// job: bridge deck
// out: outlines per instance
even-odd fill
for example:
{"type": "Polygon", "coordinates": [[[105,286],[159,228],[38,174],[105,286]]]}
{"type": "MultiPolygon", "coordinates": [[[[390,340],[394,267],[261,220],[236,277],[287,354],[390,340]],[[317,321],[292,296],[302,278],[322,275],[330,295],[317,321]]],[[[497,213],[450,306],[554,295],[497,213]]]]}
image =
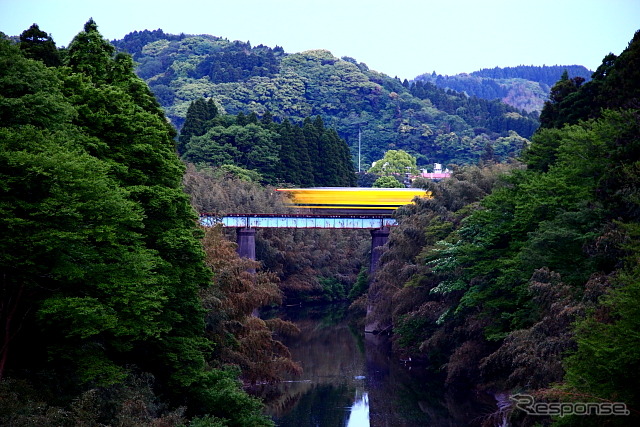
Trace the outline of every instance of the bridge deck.
{"type": "Polygon", "coordinates": [[[200,217],[201,224],[205,226],[213,226],[219,223],[226,227],[243,228],[314,228],[337,229],[378,229],[397,225],[396,220],[388,216],[364,215],[284,215],[254,214],[228,215],[220,217],[203,213],[200,217]]]}

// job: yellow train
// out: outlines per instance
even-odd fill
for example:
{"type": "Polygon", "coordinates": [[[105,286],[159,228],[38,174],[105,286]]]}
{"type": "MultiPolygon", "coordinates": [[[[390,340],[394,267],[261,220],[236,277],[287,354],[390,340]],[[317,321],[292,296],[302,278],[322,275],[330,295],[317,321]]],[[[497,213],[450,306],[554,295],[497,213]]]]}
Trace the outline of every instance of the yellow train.
{"type": "Polygon", "coordinates": [[[366,188],[344,187],[319,187],[315,188],[305,188],[277,189],[277,191],[287,194],[292,207],[302,209],[305,213],[325,215],[388,215],[401,206],[412,203],[415,197],[432,198],[431,192],[416,188],[366,188]]]}

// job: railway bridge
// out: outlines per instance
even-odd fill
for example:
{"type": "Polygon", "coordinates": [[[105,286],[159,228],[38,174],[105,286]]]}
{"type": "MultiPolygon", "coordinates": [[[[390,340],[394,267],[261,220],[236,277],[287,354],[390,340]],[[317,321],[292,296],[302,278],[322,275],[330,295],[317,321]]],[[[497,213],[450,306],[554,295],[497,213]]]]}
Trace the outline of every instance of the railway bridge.
{"type": "Polygon", "coordinates": [[[371,251],[369,271],[370,275],[374,271],[381,253],[381,248],[387,241],[390,227],[397,225],[396,220],[388,216],[380,216],[350,215],[346,214],[336,215],[289,214],[285,215],[250,214],[236,214],[219,217],[203,214],[200,218],[201,223],[206,226],[212,226],[220,223],[225,227],[237,228],[238,255],[255,260],[255,238],[256,230],[260,228],[293,228],[302,229],[306,228],[337,229],[371,229],[371,251]]]}
{"type": "Polygon", "coordinates": [[[381,254],[381,249],[387,241],[391,227],[398,224],[391,214],[399,207],[411,203],[414,197],[422,197],[431,198],[431,193],[421,189],[407,188],[343,188],[329,187],[321,188],[281,189],[277,190],[287,195],[292,213],[284,214],[237,214],[221,216],[201,214],[200,221],[205,226],[212,226],[220,223],[225,227],[237,228],[238,252],[240,256],[255,260],[255,236],[257,228],[291,228],[354,229],[369,229],[371,233],[371,249],[369,275],[375,271],[381,254]]]}

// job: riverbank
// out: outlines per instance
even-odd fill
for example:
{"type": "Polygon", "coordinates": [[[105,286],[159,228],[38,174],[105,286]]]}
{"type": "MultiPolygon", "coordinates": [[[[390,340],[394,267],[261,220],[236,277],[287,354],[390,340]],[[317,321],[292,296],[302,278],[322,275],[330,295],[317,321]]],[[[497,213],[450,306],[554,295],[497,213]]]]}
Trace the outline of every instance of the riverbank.
{"type": "Polygon", "coordinates": [[[310,306],[286,307],[276,314],[283,319],[293,322],[301,331],[300,335],[283,340],[291,352],[293,360],[300,363],[304,372],[298,376],[289,376],[280,384],[255,386],[251,391],[265,400],[267,414],[281,427],[294,426],[369,426],[386,425],[413,427],[417,425],[443,426],[460,425],[481,425],[483,418],[497,409],[493,396],[470,393],[454,394],[445,390],[442,378],[420,366],[412,366],[399,360],[392,354],[390,344],[384,336],[364,334],[349,315],[346,303],[310,306]]]}

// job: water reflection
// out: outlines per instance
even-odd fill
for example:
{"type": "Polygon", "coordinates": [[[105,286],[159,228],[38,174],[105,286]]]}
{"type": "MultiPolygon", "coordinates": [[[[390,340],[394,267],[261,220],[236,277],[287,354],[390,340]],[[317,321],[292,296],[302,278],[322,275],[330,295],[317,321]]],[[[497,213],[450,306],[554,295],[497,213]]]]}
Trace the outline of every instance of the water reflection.
{"type": "Polygon", "coordinates": [[[350,407],[350,412],[347,424],[347,427],[366,427],[370,426],[369,417],[369,406],[368,393],[364,392],[356,393],[356,396],[354,400],[354,404],[350,407]]]}
{"type": "Polygon", "coordinates": [[[300,335],[286,342],[295,360],[300,362],[304,370],[301,376],[288,378],[285,382],[272,386],[265,386],[257,392],[267,403],[267,412],[279,427],[297,426],[348,427],[386,426],[411,427],[428,425],[435,426],[479,425],[483,418],[495,410],[495,399],[472,396],[454,396],[445,392],[440,379],[422,369],[407,367],[390,355],[388,344],[369,334],[365,336],[348,323],[345,307],[332,306],[289,310],[279,315],[297,324],[301,331],[300,335]]]}

